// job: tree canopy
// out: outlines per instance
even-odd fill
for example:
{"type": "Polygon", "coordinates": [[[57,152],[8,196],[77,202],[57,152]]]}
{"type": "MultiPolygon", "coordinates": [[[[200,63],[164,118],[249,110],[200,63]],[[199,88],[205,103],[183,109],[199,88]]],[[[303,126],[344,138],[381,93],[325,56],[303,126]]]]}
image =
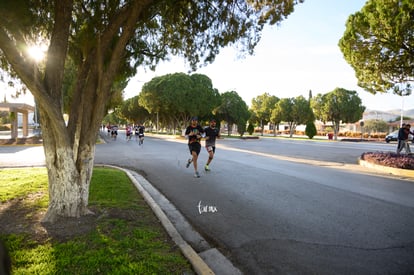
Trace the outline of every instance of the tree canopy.
{"type": "Polygon", "coordinates": [[[335,139],[337,139],[337,135],[339,131],[339,127],[340,123],[352,123],[356,122],[361,119],[365,108],[362,104],[361,100],[358,95],[356,91],[351,91],[341,88],[337,88],[331,92],[324,94],[319,94],[311,99],[311,106],[316,118],[324,122],[332,122],[334,130],[335,139]]]}
{"type": "Polygon", "coordinates": [[[391,91],[399,95],[407,95],[411,94],[414,76],[414,1],[410,0],[399,0],[395,1],[385,0],[369,0],[362,9],[349,17],[346,24],[346,29],[343,36],[339,42],[339,46],[345,58],[355,71],[359,86],[374,94],[378,92],[385,93],[391,91]]]}
{"type": "Polygon", "coordinates": [[[114,83],[127,80],[136,73],[138,67],[143,66],[154,68],[159,61],[167,59],[171,55],[182,55],[192,68],[211,62],[223,47],[239,42],[240,50],[251,54],[260,39],[261,31],[266,24],[275,24],[286,18],[302,0],[245,1],[197,0],[112,0],[81,1],[65,0],[44,1],[38,0],[1,0],[0,5],[0,65],[4,72],[22,82],[34,96],[39,110],[49,183],[49,206],[44,221],[54,221],[58,216],[75,217],[89,213],[88,204],[89,186],[94,158],[96,133],[107,110],[108,103],[114,90],[114,83]],[[63,114],[64,78],[69,62],[73,62],[73,82],[66,86],[71,90],[68,105],[69,121],[66,125],[63,114]],[[28,55],[29,46],[43,44],[47,48],[45,60],[38,62],[28,55]]]}
{"type": "Polygon", "coordinates": [[[145,108],[139,104],[139,98],[140,97],[136,96],[131,98],[124,101],[121,106],[119,111],[120,115],[130,123],[139,124],[143,124],[150,116],[146,108],[145,108]]]}
{"type": "Polygon", "coordinates": [[[365,120],[364,123],[364,130],[370,132],[386,132],[389,130],[389,126],[387,122],[383,120],[373,119],[369,119],[371,120],[365,120]]]}
{"type": "Polygon", "coordinates": [[[290,137],[292,137],[297,125],[301,124],[305,124],[313,118],[313,114],[308,100],[306,100],[303,96],[299,96],[294,98],[283,98],[278,101],[275,106],[272,112],[271,120],[276,122],[284,121],[289,124],[290,133],[290,137]]]}
{"type": "Polygon", "coordinates": [[[258,96],[252,99],[251,112],[252,116],[251,121],[256,123],[260,125],[261,127],[261,134],[263,135],[264,125],[265,125],[272,120],[271,119],[272,111],[275,106],[275,105],[279,100],[279,98],[275,96],[271,96],[270,94],[266,93],[263,94],[258,96]]]}
{"type": "Polygon", "coordinates": [[[238,127],[239,134],[243,135],[243,134],[246,129],[246,123],[250,116],[250,112],[249,112],[247,104],[243,100],[235,91],[229,91],[221,94],[221,102],[219,106],[213,111],[216,117],[227,122],[228,132],[229,137],[232,130],[233,123],[234,125],[235,123],[238,127]]]}
{"type": "Polygon", "coordinates": [[[212,82],[207,76],[199,74],[188,75],[183,73],[175,73],[153,78],[150,82],[145,83],[139,96],[139,104],[148,110],[150,114],[158,113],[161,119],[165,121],[172,120],[173,124],[184,128],[184,124],[188,122],[192,116],[196,116],[205,117],[211,114],[212,110],[219,104],[220,96],[217,90],[213,88],[212,82]]]}

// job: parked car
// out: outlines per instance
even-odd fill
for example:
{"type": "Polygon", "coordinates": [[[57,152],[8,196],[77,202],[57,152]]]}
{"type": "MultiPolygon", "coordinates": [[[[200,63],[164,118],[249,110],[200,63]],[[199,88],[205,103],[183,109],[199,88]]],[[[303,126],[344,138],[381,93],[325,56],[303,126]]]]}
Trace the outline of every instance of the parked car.
{"type": "Polygon", "coordinates": [[[387,135],[386,134],[385,140],[388,144],[391,141],[397,141],[398,139],[398,130],[393,132],[392,132],[387,135]]]}
{"type": "MultiPolygon", "coordinates": [[[[388,144],[391,141],[397,141],[398,139],[398,130],[393,132],[392,132],[388,134],[385,138],[385,140],[388,144]]],[[[408,140],[411,140],[414,144],[414,139],[413,135],[410,134],[408,138],[408,140]]]]}

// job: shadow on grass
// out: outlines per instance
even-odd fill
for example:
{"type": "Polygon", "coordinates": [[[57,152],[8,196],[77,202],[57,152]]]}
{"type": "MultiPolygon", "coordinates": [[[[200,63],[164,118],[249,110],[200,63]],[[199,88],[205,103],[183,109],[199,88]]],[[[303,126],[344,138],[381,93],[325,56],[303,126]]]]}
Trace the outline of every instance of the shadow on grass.
{"type": "Polygon", "coordinates": [[[96,214],[73,218],[60,218],[54,223],[40,223],[47,209],[38,202],[43,200],[47,194],[46,187],[42,186],[40,190],[2,203],[0,209],[0,237],[6,244],[12,259],[12,266],[13,274],[129,274],[194,274],[191,266],[178,247],[172,241],[152,211],[123,172],[111,169],[94,169],[94,176],[91,184],[90,209],[96,214]]]}

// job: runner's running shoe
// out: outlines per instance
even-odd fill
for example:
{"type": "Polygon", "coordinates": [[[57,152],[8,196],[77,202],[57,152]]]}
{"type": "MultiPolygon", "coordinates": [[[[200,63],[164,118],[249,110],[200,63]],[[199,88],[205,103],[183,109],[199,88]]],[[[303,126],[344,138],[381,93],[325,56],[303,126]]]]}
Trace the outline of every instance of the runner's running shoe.
{"type": "Polygon", "coordinates": [[[205,171],[210,171],[210,169],[208,165],[205,165],[204,169],[205,167],[205,171]]]}
{"type": "Polygon", "coordinates": [[[196,171],[194,175],[195,178],[200,178],[200,175],[198,171],[196,171]]]}

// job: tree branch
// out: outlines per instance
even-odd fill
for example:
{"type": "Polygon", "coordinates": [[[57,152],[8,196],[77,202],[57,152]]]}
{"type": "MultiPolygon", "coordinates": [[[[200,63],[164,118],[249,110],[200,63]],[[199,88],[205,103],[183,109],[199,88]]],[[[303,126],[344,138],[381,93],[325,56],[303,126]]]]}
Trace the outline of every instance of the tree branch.
{"type": "MultiPolygon", "coordinates": [[[[54,100],[50,95],[48,95],[47,91],[41,80],[41,73],[38,68],[38,64],[33,60],[24,52],[19,52],[17,45],[25,45],[24,48],[27,48],[27,44],[22,40],[16,40],[15,44],[8,35],[3,28],[0,28],[0,47],[3,53],[6,57],[9,63],[13,69],[19,76],[20,80],[27,86],[32,93],[37,99],[39,105],[45,106],[50,106],[49,115],[54,117],[57,121],[61,114],[59,109],[59,111],[53,108],[54,100]]],[[[15,37],[19,37],[16,34],[15,37]]]]}

